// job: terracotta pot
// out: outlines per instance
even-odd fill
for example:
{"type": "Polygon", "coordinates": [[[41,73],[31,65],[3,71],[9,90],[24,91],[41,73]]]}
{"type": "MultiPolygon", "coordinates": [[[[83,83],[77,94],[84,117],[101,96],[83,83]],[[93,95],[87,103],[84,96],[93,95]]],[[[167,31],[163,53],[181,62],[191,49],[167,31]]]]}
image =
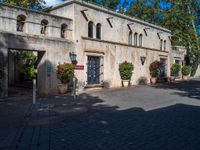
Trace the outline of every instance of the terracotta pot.
{"type": "Polygon", "coordinates": [[[188,80],[188,76],[183,75],[182,78],[184,80],[188,80]]]}
{"type": "Polygon", "coordinates": [[[122,86],[124,87],[128,87],[130,82],[130,80],[122,80],[122,86]]]}
{"type": "Polygon", "coordinates": [[[151,84],[155,84],[157,80],[157,78],[155,77],[151,77],[150,82],[151,80],[151,84]]]}
{"type": "Polygon", "coordinates": [[[67,93],[68,89],[68,84],[59,84],[58,87],[58,91],[60,94],[64,94],[67,93]]]}
{"type": "Polygon", "coordinates": [[[171,76],[170,78],[170,82],[175,82],[175,76],[171,76]]]}

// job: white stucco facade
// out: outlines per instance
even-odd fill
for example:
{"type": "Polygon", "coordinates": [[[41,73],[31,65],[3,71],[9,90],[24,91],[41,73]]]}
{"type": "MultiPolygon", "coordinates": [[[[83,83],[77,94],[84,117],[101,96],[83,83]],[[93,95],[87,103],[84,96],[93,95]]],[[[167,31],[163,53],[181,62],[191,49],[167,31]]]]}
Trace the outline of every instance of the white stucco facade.
{"type": "MultiPolygon", "coordinates": [[[[69,53],[74,52],[77,56],[78,65],[84,66],[84,70],[76,70],[75,73],[78,80],[78,86],[86,87],[101,86],[108,85],[108,87],[117,87],[121,86],[121,82],[120,75],[118,70],[119,64],[125,61],[131,62],[134,66],[134,70],[131,82],[132,85],[139,84],[140,80],[145,78],[148,84],[150,82],[149,65],[154,61],[164,61],[165,65],[165,77],[170,76],[170,66],[173,58],[172,55],[172,48],[170,38],[172,32],[167,29],[115,12],[106,8],[79,0],[68,0],[62,4],[46,9],[41,12],[37,12],[9,5],[3,4],[0,13],[0,52],[4,59],[1,63],[5,66],[5,72],[8,72],[8,53],[9,49],[26,50],[38,51],[43,53],[38,69],[38,86],[40,92],[46,94],[57,94],[57,85],[59,82],[56,75],[56,66],[60,63],[66,62],[70,63],[69,53]],[[16,31],[17,18],[20,14],[26,17],[23,33],[16,31]],[[45,35],[41,35],[41,21],[45,19],[48,23],[45,35]],[[95,71],[98,71],[98,81],[94,84],[89,81],[89,76],[95,74],[95,71]],[[61,25],[66,23],[67,27],[66,36],[61,38],[61,25]],[[90,22],[92,22],[93,32],[93,36],[88,37],[88,26],[90,22]],[[97,26],[100,25],[100,39],[97,35],[97,26]],[[91,65],[98,65],[96,70],[90,69],[91,65]],[[145,57],[145,61],[143,65],[141,62],[141,57],[145,57]],[[50,63],[52,70],[49,75],[48,68],[50,63]],[[132,32],[132,39],[130,43],[129,33],[132,32]],[[137,33],[137,45],[135,41],[135,33],[137,33]],[[140,35],[142,36],[142,40],[139,39],[140,35]]],[[[4,95],[6,95],[8,80],[8,78],[4,78],[4,87],[5,85],[4,95]]]]}

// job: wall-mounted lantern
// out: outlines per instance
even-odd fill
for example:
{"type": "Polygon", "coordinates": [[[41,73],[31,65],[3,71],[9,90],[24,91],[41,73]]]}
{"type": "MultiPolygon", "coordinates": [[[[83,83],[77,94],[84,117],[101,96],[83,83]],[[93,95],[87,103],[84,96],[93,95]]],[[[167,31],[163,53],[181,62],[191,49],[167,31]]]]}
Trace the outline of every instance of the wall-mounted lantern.
{"type": "Polygon", "coordinates": [[[74,52],[70,52],[69,55],[70,59],[73,65],[74,63],[76,65],[77,64],[77,60],[76,59],[77,56],[74,52]]]}
{"type": "Polygon", "coordinates": [[[141,56],[140,59],[141,59],[141,63],[143,66],[146,60],[146,57],[145,56],[141,56]]]}

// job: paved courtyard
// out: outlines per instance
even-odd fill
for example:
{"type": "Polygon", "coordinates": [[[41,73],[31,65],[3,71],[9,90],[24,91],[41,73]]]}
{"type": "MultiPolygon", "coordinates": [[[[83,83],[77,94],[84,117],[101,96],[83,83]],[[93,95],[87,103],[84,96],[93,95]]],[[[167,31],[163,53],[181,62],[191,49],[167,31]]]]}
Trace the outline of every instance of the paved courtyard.
{"type": "Polygon", "coordinates": [[[65,96],[44,98],[40,98],[36,106],[32,106],[30,98],[5,101],[1,101],[0,128],[0,150],[8,149],[21,150],[162,150],[200,150],[200,79],[189,81],[173,84],[169,84],[152,86],[143,86],[124,89],[116,89],[93,92],[82,94],[74,101],[71,96],[65,96]]]}

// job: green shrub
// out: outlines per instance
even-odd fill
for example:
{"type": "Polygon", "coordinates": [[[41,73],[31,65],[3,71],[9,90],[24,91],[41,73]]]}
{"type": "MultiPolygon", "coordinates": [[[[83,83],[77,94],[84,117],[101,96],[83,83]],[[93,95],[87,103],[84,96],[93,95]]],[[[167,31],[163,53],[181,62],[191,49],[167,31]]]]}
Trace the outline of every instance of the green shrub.
{"type": "Polygon", "coordinates": [[[174,63],[171,67],[171,74],[174,76],[178,75],[178,74],[181,69],[181,65],[175,63],[175,65],[174,63]]]}
{"type": "Polygon", "coordinates": [[[120,64],[119,65],[119,69],[120,75],[122,80],[130,80],[132,76],[132,71],[133,73],[134,68],[133,64],[126,61],[120,64]]]}
{"type": "Polygon", "coordinates": [[[36,77],[36,68],[35,70],[34,66],[30,66],[32,67],[28,67],[26,70],[26,74],[29,76],[27,77],[34,78],[36,77]]]}
{"type": "Polygon", "coordinates": [[[183,75],[188,76],[191,72],[191,67],[187,66],[183,66],[182,69],[182,73],[183,75]]]}
{"type": "Polygon", "coordinates": [[[155,61],[151,63],[149,67],[149,69],[151,77],[157,77],[159,73],[160,63],[159,61],[155,61]]]}
{"type": "Polygon", "coordinates": [[[59,80],[60,78],[61,83],[65,84],[68,83],[69,83],[69,82],[74,76],[74,70],[75,68],[73,64],[65,63],[63,64],[59,64],[57,67],[57,73],[59,80]]]}

